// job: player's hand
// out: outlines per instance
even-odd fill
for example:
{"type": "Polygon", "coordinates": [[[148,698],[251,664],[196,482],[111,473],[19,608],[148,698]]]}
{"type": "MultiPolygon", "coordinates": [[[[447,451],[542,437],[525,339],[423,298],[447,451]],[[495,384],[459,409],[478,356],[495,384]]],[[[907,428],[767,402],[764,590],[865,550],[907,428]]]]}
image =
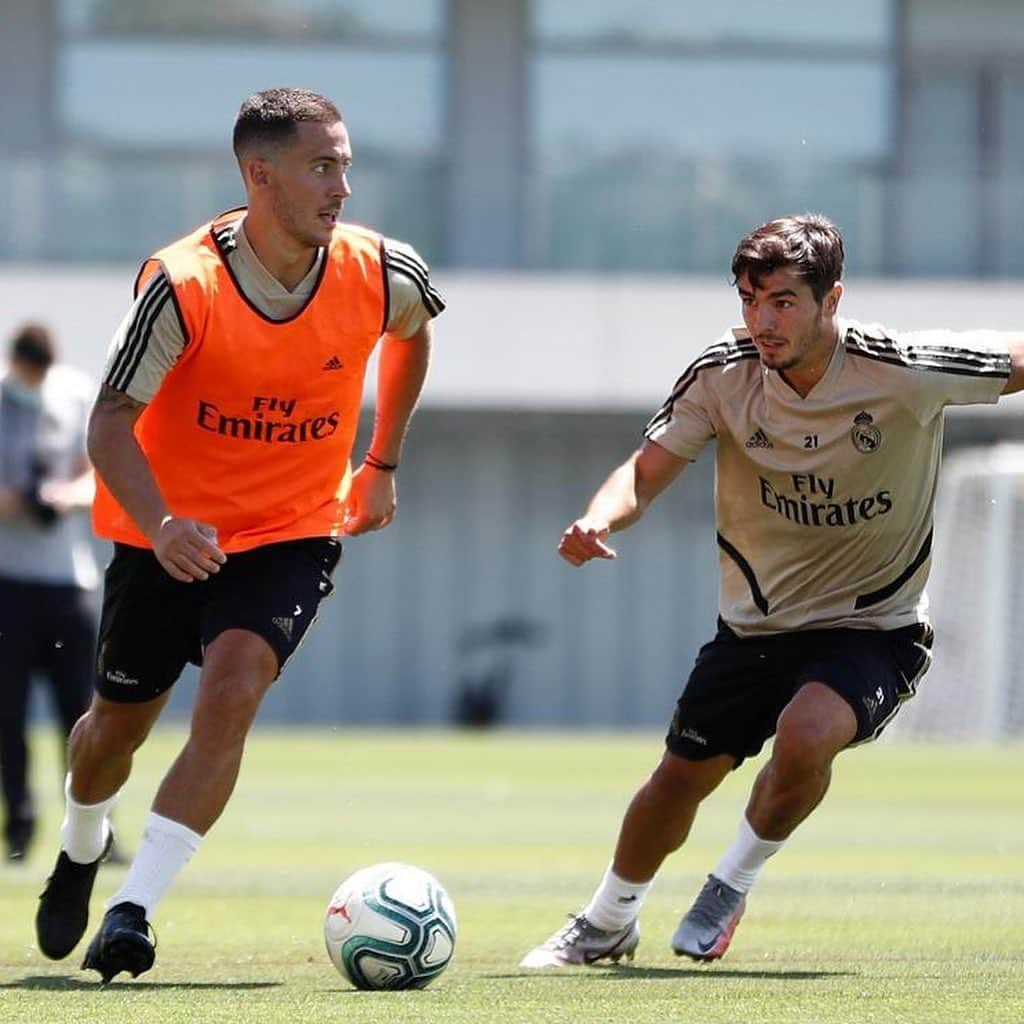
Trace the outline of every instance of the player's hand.
{"type": "Polygon", "coordinates": [[[153,541],[154,552],[162,567],[175,579],[181,582],[203,581],[208,579],[210,574],[219,572],[220,567],[226,560],[226,556],[217,545],[217,530],[212,525],[191,519],[165,516],[153,541]]]}
{"type": "Polygon", "coordinates": [[[45,480],[39,484],[39,498],[47,504],[51,505],[63,514],[79,508],[88,507],[93,501],[95,489],[92,474],[72,480],[45,480]]]}
{"type": "Polygon", "coordinates": [[[343,533],[352,536],[381,529],[391,524],[397,509],[397,496],[394,473],[375,469],[365,463],[354,474],[346,503],[343,522],[343,533]]]}
{"type": "Polygon", "coordinates": [[[558,548],[559,555],[572,565],[579,566],[594,558],[614,559],[618,554],[606,543],[611,531],[606,523],[584,517],[575,521],[562,535],[558,548]]]}
{"type": "Polygon", "coordinates": [[[7,519],[23,514],[25,510],[25,503],[20,493],[9,487],[0,486],[0,518],[7,519]]]}

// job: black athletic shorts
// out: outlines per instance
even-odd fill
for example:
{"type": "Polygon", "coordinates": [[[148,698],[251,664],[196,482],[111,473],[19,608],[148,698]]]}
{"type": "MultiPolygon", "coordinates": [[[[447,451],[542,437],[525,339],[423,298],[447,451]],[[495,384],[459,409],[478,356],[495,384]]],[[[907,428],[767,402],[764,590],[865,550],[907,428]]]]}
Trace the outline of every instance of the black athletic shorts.
{"type": "Polygon", "coordinates": [[[229,554],[225,564],[205,581],[178,582],[165,571],[151,550],[117,543],[106,571],[98,647],[96,689],[104,697],[119,702],[140,703],[157,697],[176,682],[188,661],[201,666],[204,650],[220,633],[233,628],[249,630],[264,638],[276,652],[279,673],[316,617],[319,603],[333,591],[331,577],[341,556],[341,542],[328,538],[306,538],[267,545],[244,552],[229,554]]]}
{"type": "Polygon", "coordinates": [[[722,622],[714,639],[701,648],[688,681],[678,701],[666,739],[668,751],[688,759],[701,760],[725,753],[734,756],[737,767],[745,758],[755,756],[774,733],[781,712],[802,685],[815,680],[830,687],[848,702],[857,718],[857,732],[851,746],[877,738],[904,701],[914,695],[918,682],[930,666],[933,631],[926,623],[890,630],[838,628],[785,633],[762,637],[741,638],[722,622]]]}

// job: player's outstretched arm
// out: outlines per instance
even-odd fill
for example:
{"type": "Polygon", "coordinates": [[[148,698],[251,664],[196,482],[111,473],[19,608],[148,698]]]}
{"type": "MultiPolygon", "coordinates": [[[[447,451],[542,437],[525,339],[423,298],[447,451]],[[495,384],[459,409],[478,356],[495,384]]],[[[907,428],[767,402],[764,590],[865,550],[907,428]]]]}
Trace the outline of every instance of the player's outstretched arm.
{"type": "Polygon", "coordinates": [[[1024,390],[1024,334],[1013,334],[1009,343],[1011,370],[1007,383],[1003,390],[1003,394],[1010,394],[1024,390]]]}
{"type": "Polygon", "coordinates": [[[688,462],[654,442],[646,442],[609,476],[592,498],[584,515],[569,526],[562,536],[557,551],[571,565],[578,566],[594,558],[616,558],[616,552],[606,543],[610,534],[628,528],[640,519],[650,504],[685,468],[688,462]]]}

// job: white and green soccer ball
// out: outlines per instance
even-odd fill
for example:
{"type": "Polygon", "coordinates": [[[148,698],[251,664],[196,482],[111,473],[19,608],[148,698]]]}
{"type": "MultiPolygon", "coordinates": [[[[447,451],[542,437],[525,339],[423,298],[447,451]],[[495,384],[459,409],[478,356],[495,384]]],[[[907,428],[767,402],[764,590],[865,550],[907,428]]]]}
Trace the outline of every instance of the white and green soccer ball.
{"type": "Polygon", "coordinates": [[[336,968],[359,989],[401,989],[425,987],[445,969],[453,956],[457,926],[454,906],[444,887],[428,872],[415,866],[394,862],[386,862],[358,870],[343,881],[332,896],[325,915],[324,933],[327,950],[336,968]]]}

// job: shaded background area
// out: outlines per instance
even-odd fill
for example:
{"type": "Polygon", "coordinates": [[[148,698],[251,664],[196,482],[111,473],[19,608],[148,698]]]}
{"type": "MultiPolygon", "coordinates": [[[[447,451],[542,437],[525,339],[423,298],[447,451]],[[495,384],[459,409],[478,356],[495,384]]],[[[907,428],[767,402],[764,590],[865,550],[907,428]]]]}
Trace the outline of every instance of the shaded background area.
{"type": "Polygon", "coordinates": [[[851,273],[1020,278],[1024,257],[1015,241],[1024,225],[1024,9],[1012,0],[863,0],[855,6],[791,0],[778,9],[750,0],[723,5],[685,5],[656,0],[286,0],[205,2],[194,0],[8,0],[0,48],[0,84],[9,98],[0,115],[0,214],[8,227],[0,241],[2,260],[134,261],[241,195],[226,135],[241,98],[257,88],[299,82],[337,98],[354,137],[356,160],[350,216],[415,242],[438,267],[720,273],[739,234],[784,209],[826,209],[847,231],[851,273]]]}
{"type": "MultiPolygon", "coordinates": [[[[356,159],[346,216],[416,244],[451,306],[438,322],[436,358],[400,475],[401,515],[385,533],[349,543],[333,600],[262,711],[262,721],[437,724],[457,715],[530,726],[661,726],[715,614],[716,555],[711,517],[711,458],[706,454],[636,530],[617,539],[622,558],[575,573],[554,556],[558,536],[614,464],[626,456],[683,366],[739,317],[727,270],[735,240],[756,224],[781,213],[820,209],[841,224],[849,248],[846,314],[899,327],[1021,328],[1024,267],[1024,8],[1014,0],[871,0],[851,6],[811,3],[686,5],[660,0],[223,0],[7,0],[0,40],[0,209],[0,304],[8,327],[31,316],[55,324],[69,360],[97,374],[141,258],[243,196],[229,146],[230,123],[245,94],[271,85],[302,84],[337,98],[352,132],[356,159]]],[[[1021,438],[1023,421],[1014,401],[952,416],[946,434],[950,449],[1021,438]]],[[[932,593],[937,605],[961,599],[955,578],[932,593]]],[[[171,705],[181,715],[192,699],[187,679],[171,705]]]]}

